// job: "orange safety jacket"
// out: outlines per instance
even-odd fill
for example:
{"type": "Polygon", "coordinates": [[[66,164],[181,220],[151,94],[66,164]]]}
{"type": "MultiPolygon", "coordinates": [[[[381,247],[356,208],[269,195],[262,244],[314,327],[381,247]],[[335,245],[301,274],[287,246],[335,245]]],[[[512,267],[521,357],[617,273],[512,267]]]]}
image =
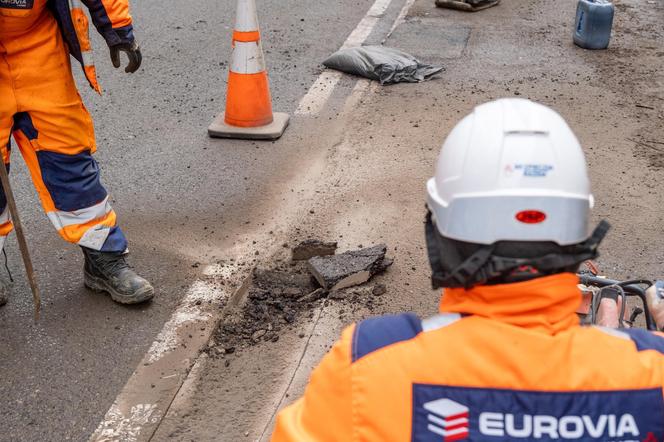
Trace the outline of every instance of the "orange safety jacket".
{"type": "Polygon", "coordinates": [[[134,40],[133,29],[128,0],[49,0],[48,5],[57,20],[66,43],[72,56],[81,63],[86,77],[92,87],[99,93],[100,90],[92,57],[92,49],[89,38],[89,24],[88,19],[81,6],[81,1],[87,8],[94,25],[109,46],[121,44],[131,44],[134,40]]]}
{"type": "Polygon", "coordinates": [[[582,299],[574,274],[560,274],[512,284],[445,290],[440,306],[441,314],[425,320],[406,314],[368,319],[346,329],[342,336],[313,372],[303,397],[279,413],[272,442],[301,441],[496,441],[664,441],[664,336],[637,329],[619,330],[580,326],[575,311],[582,299]]]}

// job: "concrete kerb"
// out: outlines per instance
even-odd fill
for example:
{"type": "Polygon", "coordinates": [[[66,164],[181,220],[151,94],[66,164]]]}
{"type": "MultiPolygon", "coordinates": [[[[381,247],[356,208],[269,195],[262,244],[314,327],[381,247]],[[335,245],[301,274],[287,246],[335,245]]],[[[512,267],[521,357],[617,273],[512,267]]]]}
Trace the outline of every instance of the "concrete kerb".
{"type": "MultiPolygon", "coordinates": [[[[106,414],[104,418],[90,438],[89,442],[136,442],[149,441],[157,429],[201,353],[205,348],[218,323],[238,310],[246,299],[246,292],[254,269],[250,269],[248,273],[244,273],[230,282],[236,289],[230,290],[220,289],[209,280],[199,280],[194,283],[176,311],[164,327],[106,414]],[[223,309],[218,308],[225,298],[227,301],[223,309]]],[[[237,272],[234,267],[226,267],[216,272],[229,279],[237,272]]],[[[210,265],[205,273],[214,274],[215,270],[210,265]]]]}

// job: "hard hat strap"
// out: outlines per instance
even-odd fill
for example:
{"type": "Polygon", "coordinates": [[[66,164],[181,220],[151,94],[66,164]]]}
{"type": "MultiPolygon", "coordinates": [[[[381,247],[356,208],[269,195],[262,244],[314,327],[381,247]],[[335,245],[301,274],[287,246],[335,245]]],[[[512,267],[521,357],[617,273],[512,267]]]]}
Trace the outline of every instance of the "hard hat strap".
{"type": "Polygon", "coordinates": [[[584,242],[570,246],[561,246],[561,253],[551,253],[535,258],[514,258],[494,255],[496,244],[482,246],[452,270],[446,271],[446,267],[442,262],[444,254],[440,235],[433,222],[429,211],[426,221],[426,239],[428,255],[432,270],[432,284],[434,288],[449,287],[459,287],[468,288],[501,277],[514,270],[523,266],[529,266],[544,274],[550,274],[579,264],[587,260],[596,258],[598,254],[597,248],[611,226],[603,219],[597,226],[590,237],[584,242]]]}

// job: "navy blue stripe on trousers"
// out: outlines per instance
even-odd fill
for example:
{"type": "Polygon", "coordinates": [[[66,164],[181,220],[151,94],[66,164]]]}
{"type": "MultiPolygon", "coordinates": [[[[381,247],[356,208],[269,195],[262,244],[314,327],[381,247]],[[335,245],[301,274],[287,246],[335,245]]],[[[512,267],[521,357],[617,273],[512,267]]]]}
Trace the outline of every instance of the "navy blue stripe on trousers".
{"type": "MultiPolygon", "coordinates": [[[[102,203],[109,195],[100,180],[100,171],[97,163],[89,150],[70,155],[63,153],[44,150],[38,150],[36,154],[41,180],[53,203],[58,215],[49,214],[49,218],[55,218],[54,224],[59,231],[64,225],[57,221],[59,215],[69,219],[80,217],[82,225],[96,218],[87,217],[80,212],[102,203]]],[[[121,229],[117,226],[107,226],[93,225],[89,228],[86,240],[82,239],[79,244],[103,251],[112,252],[124,252],[127,248],[127,241],[121,229]]],[[[35,140],[39,135],[28,113],[23,112],[15,114],[12,132],[21,131],[28,140],[35,140]]],[[[4,208],[6,202],[4,192],[0,192],[0,202],[4,208]]],[[[77,241],[63,233],[65,239],[72,242],[77,241]]]]}
{"type": "MultiPolygon", "coordinates": [[[[108,193],[101,183],[99,167],[89,150],[73,155],[68,155],[56,152],[42,151],[36,152],[41,171],[44,184],[52,199],[56,209],[67,212],[72,212],[93,206],[101,202],[107,197],[108,193]]],[[[127,241],[121,229],[117,226],[112,226],[108,235],[100,250],[111,252],[124,252],[127,248],[127,241]]]]}
{"type": "Polygon", "coordinates": [[[102,201],[107,196],[107,192],[100,182],[99,171],[99,166],[92,156],[90,150],[73,155],[62,154],[58,152],[38,151],[37,156],[44,183],[54,203],[55,207],[59,210],[71,212],[92,206],[102,201]]]}

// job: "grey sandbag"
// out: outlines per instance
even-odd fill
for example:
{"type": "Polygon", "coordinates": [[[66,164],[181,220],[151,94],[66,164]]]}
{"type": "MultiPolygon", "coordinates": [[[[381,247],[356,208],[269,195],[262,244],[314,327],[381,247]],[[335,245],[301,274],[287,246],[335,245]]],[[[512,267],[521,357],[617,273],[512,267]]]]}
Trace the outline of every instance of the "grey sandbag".
{"type": "Polygon", "coordinates": [[[414,57],[402,51],[392,48],[381,46],[364,46],[338,50],[323,62],[326,67],[347,73],[362,76],[374,80],[378,80],[382,84],[405,82],[421,82],[440,72],[445,68],[441,66],[434,66],[421,63],[414,57]]]}

